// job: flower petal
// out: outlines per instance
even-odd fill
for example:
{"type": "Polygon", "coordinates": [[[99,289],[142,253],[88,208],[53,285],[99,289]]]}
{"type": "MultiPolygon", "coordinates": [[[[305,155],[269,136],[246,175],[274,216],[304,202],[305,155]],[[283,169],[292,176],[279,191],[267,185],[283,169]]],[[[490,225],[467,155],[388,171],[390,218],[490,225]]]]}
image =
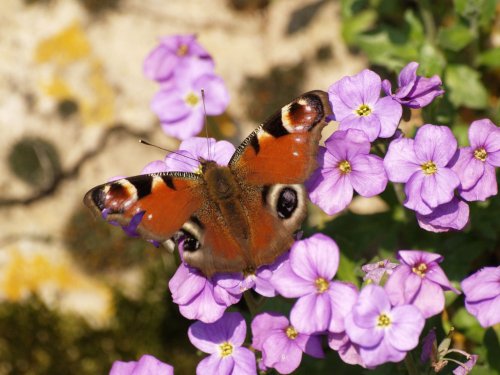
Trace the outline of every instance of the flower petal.
{"type": "Polygon", "coordinates": [[[445,302],[444,298],[444,294],[442,289],[439,285],[432,282],[424,279],[422,282],[420,289],[418,293],[413,301],[407,301],[410,303],[421,311],[424,317],[428,318],[437,314],[443,311],[445,302]]]}
{"type": "Polygon", "coordinates": [[[275,271],[271,279],[271,283],[278,293],[284,297],[289,298],[297,298],[302,296],[316,293],[316,288],[313,282],[302,278],[296,275],[291,266],[289,261],[285,261],[282,266],[275,271]]]}
{"type": "Polygon", "coordinates": [[[457,141],[449,127],[426,124],[419,128],[415,137],[415,152],[419,161],[422,163],[433,161],[438,166],[443,167],[447,165],[454,155],[457,149],[457,141]]]}
{"type": "Polygon", "coordinates": [[[461,200],[455,197],[449,202],[434,208],[430,215],[422,215],[418,213],[416,214],[419,226],[427,231],[438,232],[446,232],[451,229],[460,230],[464,228],[468,222],[469,216],[469,206],[461,200]]]}
{"type": "Polygon", "coordinates": [[[388,97],[384,97],[379,100],[378,101],[373,111],[373,115],[378,117],[380,124],[380,131],[378,136],[384,138],[388,138],[394,135],[395,132],[398,127],[402,114],[402,108],[400,104],[391,97],[389,95],[388,97]]]}
{"type": "Polygon", "coordinates": [[[406,183],[414,173],[420,171],[420,164],[417,163],[417,158],[414,149],[414,140],[405,138],[401,138],[392,141],[389,146],[388,150],[383,161],[389,180],[393,182],[406,183]]]}
{"type": "Polygon", "coordinates": [[[478,271],[466,278],[461,282],[461,286],[467,301],[472,302],[477,302],[486,299],[494,298],[500,294],[500,266],[496,267],[486,267],[478,271]]]}
{"type": "Polygon", "coordinates": [[[309,192],[309,196],[312,202],[317,205],[328,214],[332,215],[343,210],[352,201],[353,193],[353,189],[348,178],[340,172],[338,168],[330,170],[327,174],[319,175],[315,173],[321,173],[316,171],[311,180],[307,181],[307,188],[309,192]]]}
{"type": "Polygon", "coordinates": [[[370,151],[370,144],[367,136],[363,131],[355,129],[350,129],[346,130],[338,130],[331,135],[325,142],[325,146],[330,154],[334,157],[328,164],[328,165],[337,167],[338,162],[346,160],[350,161],[351,159],[360,154],[368,154],[370,151]]]}
{"type": "Polygon", "coordinates": [[[421,192],[425,177],[423,173],[419,172],[415,172],[410,178],[406,184],[405,189],[406,199],[404,203],[404,206],[417,212],[423,215],[427,215],[432,213],[432,208],[430,207],[423,201],[421,192]]]}
{"type": "Polygon", "coordinates": [[[460,190],[460,196],[464,199],[468,201],[483,201],[492,196],[495,196],[498,192],[498,187],[496,178],[495,167],[489,165],[485,165],[484,173],[473,187],[468,190],[460,190]]]}
{"type": "Polygon", "coordinates": [[[368,138],[370,142],[374,141],[379,135],[381,130],[381,125],[379,117],[372,114],[365,116],[359,116],[355,114],[350,114],[340,121],[339,130],[344,131],[350,129],[356,129],[364,132],[368,138]]]}
{"type": "Polygon", "coordinates": [[[293,306],[290,315],[290,321],[297,331],[308,334],[316,333],[326,331],[328,328],[331,317],[331,310],[329,298],[327,292],[322,294],[313,294],[300,297],[293,306]]]}
{"type": "Polygon", "coordinates": [[[253,319],[251,324],[252,338],[252,347],[258,350],[262,351],[262,347],[264,342],[266,341],[268,337],[279,332],[283,332],[289,324],[289,322],[287,318],[277,313],[273,312],[266,312],[258,315],[253,319]]]}
{"type": "Polygon", "coordinates": [[[359,345],[362,345],[366,347],[370,347],[378,345],[383,338],[383,330],[378,330],[373,327],[368,328],[364,328],[358,325],[354,321],[352,312],[346,316],[344,323],[346,329],[346,333],[351,341],[359,345]]]}
{"type": "Polygon", "coordinates": [[[367,368],[371,368],[387,362],[399,362],[403,360],[406,355],[406,352],[398,350],[392,346],[387,336],[380,341],[379,345],[370,347],[366,347],[360,346],[360,355],[364,363],[367,368]]]}
{"type": "Polygon", "coordinates": [[[185,317],[192,320],[196,319],[206,323],[211,323],[221,318],[227,306],[217,303],[214,297],[213,286],[208,282],[205,287],[199,295],[189,302],[179,306],[180,313],[185,317]]]}
{"type": "Polygon", "coordinates": [[[410,267],[404,264],[397,267],[387,281],[384,288],[389,298],[392,305],[396,306],[405,304],[405,297],[403,285],[404,285],[406,280],[412,272],[410,267]]]}
{"type": "Polygon", "coordinates": [[[377,318],[380,314],[391,310],[391,305],[389,297],[382,287],[377,285],[369,284],[362,289],[360,293],[357,301],[353,308],[353,320],[356,325],[365,328],[371,328],[375,327],[377,318]]]}
{"type": "Polygon", "coordinates": [[[331,317],[328,329],[329,332],[343,332],[345,329],[344,320],[347,315],[352,309],[358,298],[358,292],[356,287],[349,283],[339,282],[335,281],[331,283],[330,289],[328,292],[330,297],[331,311],[331,317]]]}
{"type": "Polygon", "coordinates": [[[222,375],[232,375],[235,364],[234,360],[231,356],[222,358],[217,354],[213,354],[200,361],[196,370],[196,374],[199,375],[213,374],[222,375]]]}
{"type": "Polygon", "coordinates": [[[317,233],[309,238],[296,242],[292,247],[290,254],[290,264],[293,271],[297,276],[314,284],[318,278],[322,278],[326,281],[330,281],[337,271],[339,263],[339,250],[337,245],[333,239],[321,233],[317,233]]]}
{"type": "Polygon", "coordinates": [[[451,167],[453,171],[457,174],[460,180],[462,189],[467,190],[473,187],[482,176],[484,173],[485,163],[475,158],[473,149],[470,146],[465,148],[459,148],[458,153],[456,160],[451,167]]]}
{"type": "Polygon", "coordinates": [[[281,374],[288,374],[294,371],[300,364],[302,357],[302,351],[294,342],[290,340],[284,335],[274,335],[268,338],[264,344],[263,348],[265,353],[265,365],[268,367],[273,367],[281,374]]]}
{"type": "Polygon", "coordinates": [[[255,354],[247,348],[242,347],[234,348],[232,357],[234,358],[234,367],[230,375],[254,375],[257,373],[256,362],[255,354]]]}
{"type": "Polygon", "coordinates": [[[396,349],[402,351],[409,351],[415,348],[418,344],[420,335],[425,323],[425,319],[417,308],[411,305],[404,305],[393,308],[391,312],[391,326],[386,332],[386,336],[391,345],[396,349]]]}
{"type": "Polygon", "coordinates": [[[499,129],[491,120],[487,119],[480,119],[472,122],[469,128],[468,132],[470,144],[473,149],[481,147],[485,147],[486,151],[493,152],[500,150],[500,136],[499,129]]]}
{"type": "Polygon", "coordinates": [[[387,183],[387,176],[384,168],[383,161],[380,157],[373,155],[359,155],[351,161],[352,170],[349,176],[352,186],[357,193],[365,197],[370,197],[379,194],[385,190],[387,183]]]}
{"type": "Polygon", "coordinates": [[[194,136],[200,133],[204,123],[204,115],[203,111],[198,108],[191,111],[188,116],[178,120],[170,122],[161,122],[162,129],[165,133],[173,137],[183,140],[194,136]]]}
{"type": "Polygon", "coordinates": [[[151,102],[151,110],[157,114],[161,122],[174,122],[185,118],[191,113],[191,109],[185,102],[183,93],[174,86],[166,89],[162,89],[156,93],[151,102]]]}
{"type": "Polygon", "coordinates": [[[193,88],[194,92],[201,92],[203,89],[205,93],[205,107],[207,115],[219,115],[223,113],[229,104],[229,93],[222,78],[215,75],[203,75],[193,83],[193,88]]]}
{"type": "Polygon", "coordinates": [[[191,343],[200,350],[209,353],[215,353],[219,345],[225,342],[229,342],[235,346],[241,346],[245,340],[246,332],[246,324],[241,314],[234,312],[224,313],[222,318],[212,323],[204,323],[199,321],[194,323],[189,327],[188,334],[191,343]]]}

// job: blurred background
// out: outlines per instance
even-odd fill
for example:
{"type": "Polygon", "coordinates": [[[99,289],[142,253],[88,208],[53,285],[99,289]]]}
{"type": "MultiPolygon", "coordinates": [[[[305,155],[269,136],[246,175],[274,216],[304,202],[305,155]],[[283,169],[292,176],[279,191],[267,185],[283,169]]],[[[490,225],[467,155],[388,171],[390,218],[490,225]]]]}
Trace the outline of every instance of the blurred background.
{"type": "MultiPolygon", "coordinates": [[[[166,287],[176,268],[168,254],[141,240],[128,238],[120,229],[95,220],[81,202],[86,191],[116,175],[136,175],[150,161],[164,158],[161,151],[138,144],[139,137],[174,150],[179,142],[163,134],[149,103],[158,87],[142,75],[142,61],[164,35],[194,33],[216,61],[216,71],[225,81],[232,99],[226,114],[209,119],[210,134],[237,144],[266,117],[304,91],[327,88],[332,82],[368,67],[394,81],[397,72],[410,61],[421,62],[421,75],[440,74],[448,94],[425,113],[417,110],[405,114],[404,129],[410,136],[416,127],[426,122],[450,125],[464,146],[469,122],[486,116],[499,125],[500,115],[500,5],[496,0],[414,1],[384,0],[209,0],[158,0],[1,0],[0,11],[0,374],[106,374],[114,360],[136,360],[146,352],[174,365],[177,374],[192,374],[201,356],[187,340],[188,321],[182,319],[166,287]]],[[[322,231],[332,235],[344,250],[339,278],[359,283],[359,266],[375,258],[387,257],[406,245],[452,255],[446,268],[451,279],[459,280],[483,265],[499,265],[499,198],[472,207],[471,224],[464,233],[435,235],[419,230],[414,219],[404,215],[392,192],[377,198],[355,200],[347,212],[331,220],[312,207],[306,231],[322,231]]],[[[449,315],[438,317],[435,324],[444,332],[452,325],[462,328],[456,339],[460,347],[482,352],[477,374],[500,374],[498,331],[482,329],[455,300],[449,300],[449,315]]],[[[331,352],[325,361],[307,361],[297,373],[327,373],[335,367],[339,374],[361,374],[363,369],[341,365],[336,353],[331,352]]],[[[378,373],[391,373],[399,368],[382,366],[378,373]]]]}

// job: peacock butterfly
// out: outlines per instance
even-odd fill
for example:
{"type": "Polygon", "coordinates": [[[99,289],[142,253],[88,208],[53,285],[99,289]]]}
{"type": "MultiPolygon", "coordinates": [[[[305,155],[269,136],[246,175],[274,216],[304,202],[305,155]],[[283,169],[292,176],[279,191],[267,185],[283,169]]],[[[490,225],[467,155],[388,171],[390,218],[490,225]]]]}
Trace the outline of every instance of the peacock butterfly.
{"type": "Polygon", "coordinates": [[[108,221],[126,225],[141,212],[142,218],[137,228],[142,237],[164,243],[171,248],[179,238],[183,237],[184,261],[209,276],[217,272],[232,272],[254,270],[261,265],[270,264],[290,247],[294,240],[293,234],[298,230],[306,215],[306,193],[303,184],[317,166],[316,158],[321,132],[332,112],[327,93],[320,91],[311,91],[294,100],[273,115],[248,136],[235,151],[227,166],[219,166],[214,161],[200,159],[201,173],[175,172],[153,173],[126,178],[100,185],[90,190],[84,197],[84,203],[93,211],[108,221]]]}

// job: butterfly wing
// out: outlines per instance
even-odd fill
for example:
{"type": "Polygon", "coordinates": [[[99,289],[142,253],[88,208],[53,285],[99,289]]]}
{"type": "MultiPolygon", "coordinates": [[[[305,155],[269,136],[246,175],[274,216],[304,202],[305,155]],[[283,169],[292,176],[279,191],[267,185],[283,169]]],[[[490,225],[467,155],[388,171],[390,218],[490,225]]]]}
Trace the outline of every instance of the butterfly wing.
{"type": "Polygon", "coordinates": [[[294,234],[299,228],[307,213],[305,189],[302,185],[317,166],[316,157],[322,130],[327,123],[332,112],[327,93],[322,91],[313,91],[304,94],[287,105],[272,116],[251,134],[238,148],[228,165],[241,185],[259,187],[259,195],[246,194],[241,199],[245,208],[251,239],[249,251],[254,265],[258,266],[271,263],[294,243],[294,234]]]}
{"type": "Polygon", "coordinates": [[[123,179],[97,186],[89,191],[84,198],[84,202],[90,209],[110,222],[116,222],[122,225],[128,225],[136,215],[142,214],[142,218],[136,229],[143,237],[163,242],[176,233],[192,214],[200,208],[204,199],[203,182],[201,176],[193,173],[175,172],[168,173],[146,174],[123,179]]]}
{"type": "Polygon", "coordinates": [[[229,165],[239,180],[249,184],[258,185],[269,185],[278,183],[295,184],[302,184],[317,167],[316,156],[322,129],[327,123],[332,112],[327,93],[322,91],[312,91],[302,95],[283,108],[272,116],[244,140],[231,159],[229,165]]]}

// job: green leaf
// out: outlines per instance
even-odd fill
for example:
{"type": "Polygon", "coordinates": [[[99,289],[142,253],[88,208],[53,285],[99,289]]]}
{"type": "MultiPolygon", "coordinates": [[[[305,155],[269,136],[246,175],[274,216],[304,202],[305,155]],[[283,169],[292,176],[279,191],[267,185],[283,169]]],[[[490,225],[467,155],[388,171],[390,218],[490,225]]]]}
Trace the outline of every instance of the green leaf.
{"type": "Polygon", "coordinates": [[[484,86],[481,81],[480,73],[467,66],[457,64],[455,65],[449,65],[445,71],[445,83],[449,90],[448,95],[449,100],[457,107],[464,106],[475,109],[485,109],[488,105],[488,94],[484,86]]]}
{"type": "Polygon", "coordinates": [[[460,308],[454,315],[452,318],[452,322],[454,326],[464,333],[466,337],[478,343],[482,342],[485,333],[485,329],[480,326],[476,318],[467,312],[465,308],[460,308]]]}
{"type": "Polygon", "coordinates": [[[446,28],[441,28],[438,33],[438,43],[444,48],[453,51],[460,51],[472,41],[475,37],[474,32],[470,28],[459,23],[446,28]]]}
{"type": "Polygon", "coordinates": [[[477,23],[482,27],[484,31],[488,31],[491,26],[495,16],[495,9],[497,0],[454,0],[455,12],[466,19],[472,24],[476,24],[477,23]]]}
{"type": "Polygon", "coordinates": [[[343,281],[350,282],[359,287],[360,281],[356,275],[359,269],[359,265],[357,264],[347,257],[341,251],[340,256],[340,263],[338,271],[335,277],[343,281]]]}
{"type": "Polygon", "coordinates": [[[377,18],[377,13],[373,10],[367,10],[359,13],[354,16],[343,19],[342,28],[342,36],[345,42],[349,45],[355,44],[358,36],[373,27],[377,18]]]}
{"type": "Polygon", "coordinates": [[[476,62],[477,64],[495,68],[496,67],[500,67],[500,47],[496,47],[488,50],[480,54],[477,58],[476,62]]]}
{"type": "Polygon", "coordinates": [[[422,46],[420,51],[419,68],[419,73],[424,76],[429,77],[435,75],[441,75],[446,65],[446,60],[442,52],[432,44],[425,42],[422,46]]]}
{"type": "Polygon", "coordinates": [[[491,369],[495,369],[497,373],[500,373],[500,333],[495,332],[493,328],[489,328],[486,332],[484,338],[483,344],[487,351],[487,361],[491,369]]]}
{"type": "Polygon", "coordinates": [[[399,70],[410,61],[419,61],[419,51],[425,38],[422,24],[412,11],[408,10],[405,14],[403,24],[396,27],[391,25],[383,24],[371,33],[366,33],[360,34],[351,41],[352,45],[357,46],[363,50],[373,64],[384,66],[390,70],[395,71],[399,70]]]}

